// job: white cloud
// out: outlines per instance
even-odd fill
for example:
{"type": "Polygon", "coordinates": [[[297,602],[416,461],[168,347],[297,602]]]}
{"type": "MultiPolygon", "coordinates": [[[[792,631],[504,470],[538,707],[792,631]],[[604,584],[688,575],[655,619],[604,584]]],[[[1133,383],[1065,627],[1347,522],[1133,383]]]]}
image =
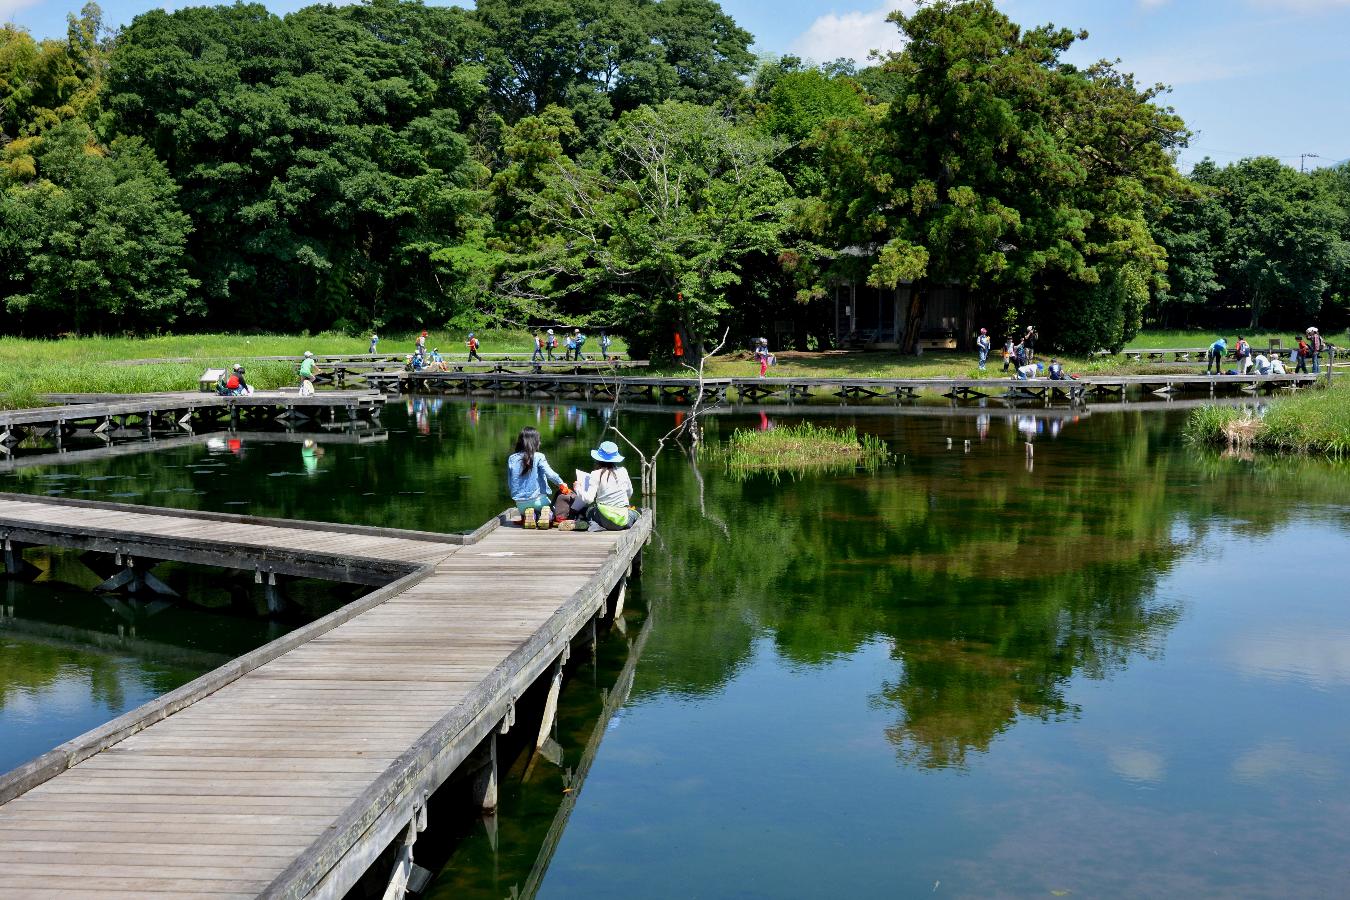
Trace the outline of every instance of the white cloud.
{"type": "Polygon", "coordinates": [[[1305,681],[1323,687],[1329,687],[1350,684],[1350,630],[1318,628],[1291,625],[1241,637],[1229,648],[1229,658],[1244,675],[1275,680],[1293,679],[1305,681]]]}
{"type": "Polygon", "coordinates": [[[1246,782],[1262,782],[1281,776],[1302,776],[1330,780],[1337,777],[1339,767],[1334,757],[1305,751],[1284,740],[1267,740],[1240,754],[1232,764],[1233,775],[1238,780],[1246,782]]]}
{"type": "Polygon", "coordinates": [[[869,53],[874,50],[884,52],[900,50],[904,42],[897,26],[885,20],[888,15],[898,9],[912,10],[914,4],[905,0],[888,0],[880,6],[869,10],[855,10],[841,13],[833,12],[818,17],[792,44],[793,52],[811,61],[826,62],[841,57],[851,58],[860,65],[866,65],[869,53]]]}
{"type": "Polygon", "coordinates": [[[1163,780],[1167,767],[1164,758],[1158,753],[1141,748],[1117,747],[1108,750],[1108,763],[1117,774],[1130,781],[1138,781],[1155,783],[1163,780]]]}

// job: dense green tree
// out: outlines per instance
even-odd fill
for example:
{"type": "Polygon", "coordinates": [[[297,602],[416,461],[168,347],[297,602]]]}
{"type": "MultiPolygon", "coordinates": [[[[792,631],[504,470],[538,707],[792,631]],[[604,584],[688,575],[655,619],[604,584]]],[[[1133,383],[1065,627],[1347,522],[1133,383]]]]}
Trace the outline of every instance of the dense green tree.
{"type": "Polygon", "coordinates": [[[741,88],[740,77],[750,71],[754,59],[748,48],[753,38],[710,0],[479,0],[473,17],[483,32],[483,58],[494,103],[509,122],[543,112],[550,104],[572,108],[583,131],[595,137],[612,114],[672,99],[707,105],[738,94],[741,88]]]}
{"type": "Polygon", "coordinates": [[[1193,177],[1200,184],[1214,189],[1227,214],[1219,279],[1224,285],[1223,299],[1230,305],[1245,309],[1252,329],[1268,324],[1298,329],[1318,316],[1328,289],[1344,265],[1341,245],[1347,212],[1325,181],[1297,171],[1272,158],[1254,158],[1218,168],[1211,165],[1198,167],[1193,177]]]}
{"type": "Polygon", "coordinates": [[[696,343],[713,334],[742,280],[742,260],[753,254],[777,254],[790,211],[788,185],[771,163],[781,146],[759,130],[738,124],[712,108],[674,101],[625,113],[597,151],[577,158],[560,157],[549,166],[541,187],[528,195],[529,214],[540,227],[540,235],[521,251],[501,287],[504,293],[517,298],[567,302],[571,313],[622,325],[643,350],[664,350],[674,329],[683,329],[696,343]]]}
{"type": "Polygon", "coordinates": [[[120,130],[145,137],[181,184],[183,203],[197,225],[191,249],[193,272],[200,279],[215,321],[277,327],[307,327],[448,318],[462,311],[475,295],[483,265],[469,250],[482,243],[484,171],[472,155],[460,125],[484,98],[481,69],[466,64],[472,31],[462,10],[392,0],[347,7],[311,6],[282,20],[257,5],[148,11],[123,32],[110,74],[110,105],[120,130]]]}
{"type": "Polygon", "coordinates": [[[1214,166],[1213,161],[1203,160],[1191,173],[1192,189],[1179,193],[1162,209],[1151,227],[1155,238],[1167,253],[1167,272],[1165,282],[1158,285],[1151,317],[1164,328],[1194,324],[1202,317],[1222,287],[1218,280],[1224,240],[1230,219],[1217,193],[1201,184],[1209,180],[1214,166]]]}
{"type": "Polygon", "coordinates": [[[66,330],[119,329],[153,330],[173,323],[179,312],[192,311],[187,301],[194,284],[183,268],[183,250],[190,223],[175,201],[177,189],[164,168],[137,138],[120,138],[106,148],[96,143],[92,129],[83,120],[73,119],[48,129],[36,151],[34,177],[0,179],[0,298],[3,302],[0,331],[48,334],[66,330]]]}
{"type": "Polygon", "coordinates": [[[929,286],[955,283],[1000,300],[1006,316],[1034,313],[1047,337],[1075,350],[1119,343],[1139,321],[1150,282],[1162,269],[1163,255],[1144,222],[1150,194],[1169,189],[1176,176],[1168,151],[1186,136],[1179,118],[1154,103],[1159,88],[1142,89],[1107,62],[1080,69],[1061,59],[1078,35],[1052,26],[1022,30],[988,0],[940,1],[891,17],[908,38],[903,52],[892,54],[883,67],[896,82],[896,97],[875,116],[835,124],[825,143],[829,181],[817,213],[820,226],[844,242],[877,248],[868,283],[885,288],[912,281],[912,302],[904,321],[904,347],[916,344],[929,286]]]}

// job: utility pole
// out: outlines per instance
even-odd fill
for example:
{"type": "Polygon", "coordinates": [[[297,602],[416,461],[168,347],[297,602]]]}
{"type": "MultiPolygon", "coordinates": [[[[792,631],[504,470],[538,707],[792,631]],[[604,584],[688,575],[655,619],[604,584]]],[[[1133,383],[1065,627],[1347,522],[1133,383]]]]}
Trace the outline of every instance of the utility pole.
{"type": "Polygon", "coordinates": [[[1308,158],[1320,159],[1322,158],[1319,154],[1313,153],[1304,153],[1300,155],[1300,173],[1304,173],[1305,169],[1304,161],[1308,158]]]}

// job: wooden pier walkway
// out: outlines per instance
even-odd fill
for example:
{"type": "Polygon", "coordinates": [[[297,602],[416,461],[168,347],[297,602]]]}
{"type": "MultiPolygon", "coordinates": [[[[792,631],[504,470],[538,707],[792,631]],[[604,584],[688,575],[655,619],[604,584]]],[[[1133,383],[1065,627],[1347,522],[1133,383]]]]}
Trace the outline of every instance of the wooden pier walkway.
{"type": "MultiPolygon", "coordinates": [[[[6,495],[0,498],[0,531],[11,541],[128,542],[122,553],[169,559],[175,545],[218,556],[216,564],[248,567],[259,554],[285,554],[293,565],[382,569],[395,579],[378,590],[0,777],[0,884],[6,897],[341,897],[397,838],[408,849],[425,823],[426,797],[466,763],[483,768],[475,782],[484,808],[496,805],[495,736],[513,727],[516,700],[542,676],[549,689],[540,741],[546,736],[572,639],[622,601],[625,580],[651,530],[649,512],[626,532],[541,533],[489,523],[471,535],[438,535],[6,495]]],[[[393,875],[406,874],[407,849],[393,875]]]]}
{"type": "MultiPolygon", "coordinates": [[[[1318,375],[1208,376],[1182,373],[1160,373],[1152,375],[1111,376],[1089,375],[1072,380],[989,378],[859,378],[806,376],[707,378],[701,386],[704,401],[726,401],[733,393],[739,401],[783,400],[796,401],[830,398],[846,402],[910,399],[922,392],[936,392],[951,399],[962,400],[996,397],[1005,399],[1090,401],[1102,399],[1119,400],[1129,393],[1168,395],[1178,393],[1236,394],[1299,388],[1317,383],[1318,375]]],[[[613,399],[691,401],[700,390],[699,380],[687,377],[562,375],[545,373],[436,373],[418,378],[412,386],[419,390],[474,395],[588,400],[613,399]]]]}
{"type": "Polygon", "coordinates": [[[247,396],[226,396],[197,392],[177,392],[136,395],[60,395],[58,405],[0,412],[0,448],[33,435],[51,436],[58,441],[82,431],[99,436],[127,430],[151,431],[156,427],[187,431],[202,427],[226,427],[258,422],[337,421],[340,413],[347,421],[375,421],[388,398],[378,391],[326,391],[303,397],[296,391],[259,391],[247,396]]]}

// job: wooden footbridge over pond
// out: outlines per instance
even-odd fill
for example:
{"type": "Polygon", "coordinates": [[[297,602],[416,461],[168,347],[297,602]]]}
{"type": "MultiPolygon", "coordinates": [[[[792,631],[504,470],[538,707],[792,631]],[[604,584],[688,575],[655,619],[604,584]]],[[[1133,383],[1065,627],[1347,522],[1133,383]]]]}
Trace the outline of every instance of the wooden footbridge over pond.
{"type": "Polygon", "coordinates": [[[46,399],[56,405],[0,412],[0,453],[8,446],[34,436],[49,437],[57,443],[81,433],[107,437],[130,430],[149,434],[157,428],[175,431],[313,422],[375,422],[387,398],[377,391],[326,391],[303,397],[296,391],[257,392],[246,396],[226,396],[197,392],[97,395],[49,395],[46,399]]]}
{"type": "Polygon", "coordinates": [[[6,897],[341,897],[382,857],[391,897],[401,895],[412,868],[412,846],[426,823],[427,797],[453,776],[470,776],[476,804],[487,810],[497,805],[496,738],[518,725],[516,703],[533,685],[545,695],[535,748],[547,742],[573,641],[593,637],[596,621],[617,611],[653,522],[648,512],[627,532],[540,533],[490,522],[469,535],[448,535],[0,494],[0,527],[11,572],[19,570],[25,545],[55,545],[111,554],[130,571],[169,558],[256,571],[260,579],[288,572],[384,583],[377,591],[0,776],[0,884],[6,897]]]}
{"type": "Polygon", "coordinates": [[[691,402],[699,395],[705,401],[726,401],[734,395],[738,401],[782,400],[791,402],[831,399],[848,403],[878,400],[901,401],[932,391],[953,400],[1001,399],[1088,402],[1100,400],[1118,401],[1132,393],[1163,395],[1205,393],[1211,396],[1251,394],[1295,389],[1317,383],[1318,377],[1310,374],[1218,376],[1167,373],[1121,376],[1087,375],[1071,380],[989,378],[866,378],[797,376],[764,378],[744,377],[695,379],[691,377],[566,375],[543,373],[466,372],[460,373],[424,373],[400,386],[428,392],[514,397],[591,400],[608,399],[691,402]]]}

